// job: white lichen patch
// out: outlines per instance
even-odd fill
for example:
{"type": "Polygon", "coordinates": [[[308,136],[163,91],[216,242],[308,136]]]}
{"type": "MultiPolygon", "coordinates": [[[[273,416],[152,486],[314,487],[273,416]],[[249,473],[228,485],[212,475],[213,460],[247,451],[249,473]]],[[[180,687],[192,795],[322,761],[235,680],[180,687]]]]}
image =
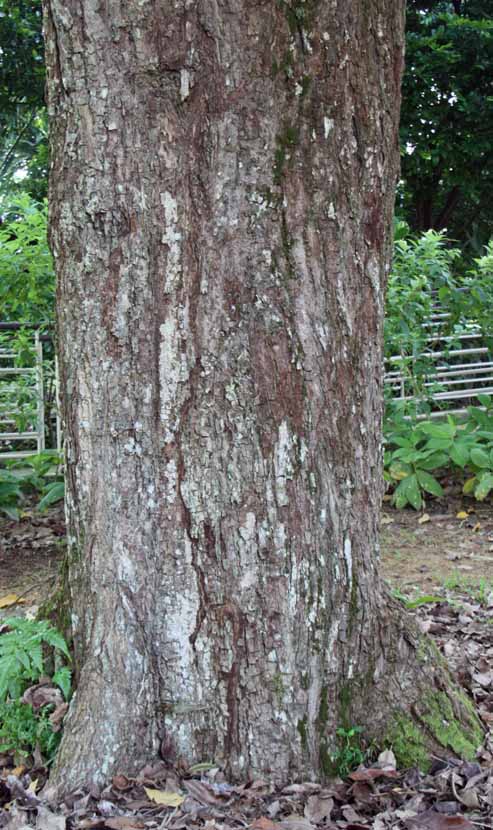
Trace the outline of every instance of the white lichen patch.
{"type": "Polygon", "coordinates": [[[258,218],[271,207],[270,201],[267,199],[260,193],[253,191],[250,195],[249,199],[253,204],[257,205],[256,214],[258,218]]]}
{"type": "Polygon", "coordinates": [[[179,385],[187,381],[189,374],[188,364],[186,355],[181,352],[180,345],[182,340],[180,333],[178,320],[170,315],[160,328],[161,339],[160,346],[159,372],[160,386],[160,411],[161,419],[165,426],[165,443],[170,443],[173,439],[176,428],[176,411],[180,402],[179,385]]]}
{"type": "Polygon", "coordinates": [[[178,286],[181,273],[181,245],[182,235],[178,228],[178,211],[177,202],[167,190],[160,196],[162,204],[164,208],[165,220],[165,231],[160,241],[168,247],[168,253],[166,266],[165,293],[170,293],[178,286]]]}
{"type": "Polygon", "coordinates": [[[353,568],[352,555],[352,547],[350,538],[346,536],[344,540],[344,558],[346,566],[346,570],[348,583],[350,586],[352,582],[352,572],[353,568]]]}
{"type": "Polygon", "coordinates": [[[285,506],[289,504],[289,500],[286,489],[287,481],[292,478],[293,474],[292,456],[293,442],[293,437],[291,436],[287,422],[284,420],[280,425],[278,431],[278,440],[275,447],[274,465],[275,469],[275,485],[277,502],[279,506],[285,506]]]}
{"type": "Polygon", "coordinates": [[[190,72],[186,69],[182,69],[180,72],[180,93],[181,101],[183,102],[189,97],[190,93],[190,80],[191,82],[190,72]]]}
{"type": "Polygon", "coordinates": [[[175,500],[177,491],[177,468],[175,459],[171,459],[166,466],[165,471],[166,486],[165,497],[168,504],[172,504],[175,500]]]}
{"type": "Polygon", "coordinates": [[[324,136],[326,140],[327,140],[330,134],[334,127],[334,120],[330,118],[326,117],[324,117],[324,136]]]}

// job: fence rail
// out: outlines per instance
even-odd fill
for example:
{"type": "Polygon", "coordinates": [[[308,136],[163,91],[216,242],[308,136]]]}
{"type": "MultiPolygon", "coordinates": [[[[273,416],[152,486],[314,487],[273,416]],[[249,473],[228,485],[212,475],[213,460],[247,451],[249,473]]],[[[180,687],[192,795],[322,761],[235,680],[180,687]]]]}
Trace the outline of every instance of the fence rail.
{"type": "Polygon", "coordinates": [[[0,461],[20,458],[42,452],[47,446],[47,435],[53,434],[51,447],[61,449],[61,431],[58,410],[58,369],[55,355],[50,361],[44,352],[44,346],[52,342],[49,334],[42,334],[37,326],[26,326],[16,323],[0,323],[0,461]],[[22,328],[32,332],[32,365],[19,365],[19,354],[14,334],[22,328]],[[52,401],[47,401],[46,374],[47,370],[52,378],[52,401]]]}
{"type": "Polygon", "coordinates": [[[419,398],[432,404],[431,416],[439,417],[445,411],[455,414],[466,414],[466,405],[477,404],[477,395],[493,395],[493,355],[490,347],[486,345],[487,335],[474,321],[466,325],[467,330],[456,335],[440,334],[449,316],[437,309],[431,318],[422,325],[432,333],[426,338],[426,347],[421,353],[413,357],[406,355],[395,355],[386,360],[385,384],[391,391],[394,399],[408,402],[415,401],[419,398]],[[426,369],[421,375],[421,390],[419,396],[416,395],[416,373],[412,370],[419,360],[427,363],[426,369]],[[443,406],[449,402],[451,406],[443,406]],[[452,408],[458,404],[460,408],[452,408]]]}

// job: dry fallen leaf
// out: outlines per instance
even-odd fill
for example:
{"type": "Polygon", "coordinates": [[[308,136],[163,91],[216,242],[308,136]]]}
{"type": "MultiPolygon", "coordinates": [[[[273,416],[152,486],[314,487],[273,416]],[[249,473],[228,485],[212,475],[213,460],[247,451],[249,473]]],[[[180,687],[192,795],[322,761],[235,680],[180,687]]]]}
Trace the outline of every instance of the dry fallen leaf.
{"type": "Polygon", "coordinates": [[[432,809],[419,814],[416,818],[412,818],[405,821],[406,830],[474,830],[474,825],[467,819],[459,815],[451,816],[439,813],[432,809]]]}
{"type": "Polygon", "coordinates": [[[280,826],[279,822],[275,822],[266,817],[260,817],[253,822],[250,826],[252,830],[277,830],[280,826]]]}
{"type": "Polygon", "coordinates": [[[456,518],[462,520],[467,519],[468,517],[468,513],[465,511],[461,510],[456,514],[456,518]]]}
{"type": "Polygon", "coordinates": [[[314,795],[309,797],[304,809],[304,817],[314,824],[318,824],[327,819],[330,819],[334,803],[333,798],[329,797],[324,798],[318,795],[314,795]]]}
{"type": "Polygon", "coordinates": [[[418,523],[421,525],[430,521],[430,517],[429,514],[425,513],[418,519],[418,523]]]}
{"type": "Polygon", "coordinates": [[[396,770],[397,766],[397,763],[395,755],[392,750],[388,749],[380,753],[378,757],[378,763],[382,768],[396,770]]]}
{"type": "Polygon", "coordinates": [[[66,824],[66,818],[59,814],[54,813],[42,804],[39,804],[37,808],[36,826],[36,830],[65,830],[66,824]]]}
{"type": "Polygon", "coordinates": [[[145,827],[145,823],[136,817],[130,816],[118,816],[105,819],[105,827],[111,830],[143,830],[145,827]]]}
{"type": "Polygon", "coordinates": [[[120,791],[123,791],[131,789],[134,780],[128,779],[125,775],[119,774],[112,777],[112,787],[120,791]]]}
{"type": "Polygon", "coordinates": [[[184,802],[184,796],[180,795],[180,794],[168,791],[164,791],[148,788],[144,788],[149,799],[157,804],[172,807],[178,807],[184,802]]]}
{"type": "Polygon", "coordinates": [[[15,594],[9,594],[0,598],[0,608],[10,607],[17,604],[21,604],[26,602],[26,600],[22,598],[15,594]]]}

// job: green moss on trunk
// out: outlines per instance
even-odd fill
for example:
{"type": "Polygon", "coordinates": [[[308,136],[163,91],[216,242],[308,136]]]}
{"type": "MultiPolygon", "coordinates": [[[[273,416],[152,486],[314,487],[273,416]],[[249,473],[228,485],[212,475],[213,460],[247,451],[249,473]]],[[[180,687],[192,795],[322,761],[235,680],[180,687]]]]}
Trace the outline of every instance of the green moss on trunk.
{"type": "Polygon", "coordinates": [[[483,731],[472,701],[463,693],[450,687],[447,691],[434,691],[424,695],[414,718],[396,712],[384,743],[392,747],[400,767],[417,766],[426,772],[430,766],[430,745],[434,743],[441,749],[467,760],[472,760],[483,739],[483,731]]]}

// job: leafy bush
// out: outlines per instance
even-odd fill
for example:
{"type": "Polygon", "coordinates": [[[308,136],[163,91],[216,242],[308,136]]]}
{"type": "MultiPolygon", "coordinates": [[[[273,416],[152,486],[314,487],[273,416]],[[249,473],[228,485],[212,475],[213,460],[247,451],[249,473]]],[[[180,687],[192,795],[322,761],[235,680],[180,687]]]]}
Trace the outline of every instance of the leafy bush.
{"type": "Polygon", "coordinates": [[[478,500],[484,500],[493,489],[493,403],[489,396],[479,395],[480,407],[469,406],[467,418],[459,422],[448,414],[445,421],[414,421],[397,410],[387,417],[384,426],[385,445],[384,458],[384,478],[393,488],[392,502],[399,509],[409,504],[416,509],[422,508],[426,493],[438,497],[443,495],[443,489],[436,476],[437,471],[451,471],[462,476],[467,475],[463,488],[465,494],[471,494],[478,500]]]}
{"type": "Polygon", "coordinates": [[[417,238],[409,237],[405,223],[398,223],[394,248],[394,259],[387,292],[385,326],[385,356],[388,368],[398,369],[405,379],[407,391],[417,399],[414,405],[421,413],[426,412],[427,401],[435,391],[439,391],[440,384],[429,383],[434,370],[433,350],[438,346],[442,353],[456,348],[460,334],[470,331],[471,324],[479,324],[488,333],[493,317],[493,241],[487,248],[484,256],[475,260],[475,268],[462,277],[454,272],[461,260],[461,251],[450,246],[444,234],[429,230],[417,238]],[[439,328],[430,326],[430,318],[438,306],[445,315],[439,328]],[[448,337],[447,341],[439,340],[438,331],[440,337],[448,337]]]}
{"type": "Polygon", "coordinates": [[[0,703],[0,753],[13,751],[22,756],[30,754],[37,746],[48,762],[53,759],[61,739],[61,732],[54,732],[49,718],[50,714],[45,708],[36,714],[31,705],[22,703],[18,700],[0,703]]]}
{"type": "Polygon", "coordinates": [[[336,751],[331,758],[332,763],[335,773],[342,778],[347,776],[365,760],[365,754],[362,750],[359,743],[359,736],[362,731],[361,727],[354,726],[347,729],[341,727],[336,730],[339,745],[336,751]]]}
{"type": "Polygon", "coordinates": [[[19,754],[28,754],[38,748],[47,759],[51,759],[55,754],[60,738],[59,732],[53,727],[50,716],[54,708],[54,703],[43,703],[35,708],[30,702],[22,699],[28,689],[45,677],[52,663],[56,668],[51,677],[51,687],[58,687],[65,700],[69,699],[71,684],[71,670],[61,661],[70,661],[70,655],[65,641],[61,634],[46,620],[37,621],[18,618],[9,618],[3,622],[0,628],[0,752],[14,751],[19,754]]]}
{"type": "Polygon", "coordinates": [[[49,450],[39,454],[12,461],[6,463],[5,467],[0,467],[0,512],[15,520],[20,518],[22,507],[33,494],[37,494],[41,497],[36,508],[42,511],[50,505],[60,501],[64,496],[64,486],[62,470],[62,458],[58,452],[49,450]]]}
{"type": "Polygon", "coordinates": [[[47,323],[53,319],[55,282],[52,258],[47,243],[47,203],[39,204],[26,194],[21,194],[9,208],[8,214],[11,218],[3,223],[0,229],[0,304],[3,322],[21,321],[27,323],[47,323]]]}

